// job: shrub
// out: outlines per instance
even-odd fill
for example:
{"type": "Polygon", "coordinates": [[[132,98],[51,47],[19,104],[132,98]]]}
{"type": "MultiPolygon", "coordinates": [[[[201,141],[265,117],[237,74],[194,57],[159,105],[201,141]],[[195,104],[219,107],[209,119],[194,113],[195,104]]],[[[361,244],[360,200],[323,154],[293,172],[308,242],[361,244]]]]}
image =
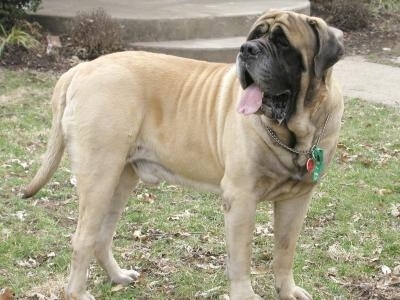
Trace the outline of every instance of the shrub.
{"type": "Polygon", "coordinates": [[[371,20],[372,14],[366,1],[354,0],[312,0],[311,2],[312,10],[320,13],[326,20],[330,24],[339,28],[343,30],[355,30],[359,29],[364,28],[368,25],[370,20],[371,20]]]}
{"type": "Polygon", "coordinates": [[[21,46],[26,49],[29,49],[39,44],[39,42],[31,35],[17,26],[13,26],[9,32],[7,32],[5,28],[0,24],[0,57],[2,56],[6,47],[15,46],[13,45],[20,46],[21,46]]]}
{"type": "Polygon", "coordinates": [[[332,0],[331,13],[333,17],[331,22],[341,29],[346,30],[355,30],[359,29],[364,28],[368,25],[371,18],[371,13],[368,6],[365,2],[357,0],[337,0],[333,1],[332,0]]]}
{"type": "Polygon", "coordinates": [[[82,59],[93,59],[101,55],[121,50],[122,48],[122,31],[118,22],[114,20],[102,9],[99,9],[91,12],[81,12],[72,20],[69,34],[71,38],[72,45],[75,49],[76,55],[82,59]]]}
{"type": "Polygon", "coordinates": [[[378,17],[383,14],[388,13],[395,14],[400,12],[400,0],[311,0],[311,6],[312,12],[323,17],[331,24],[343,30],[356,30],[366,28],[371,21],[373,17],[378,17]]]}
{"type": "Polygon", "coordinates": [[[0,23],[5,30],[9,30],[16,24],[18,20],[25,18],[27,12],[35,12],[39,7],[41,0],[0,0],[0,23]]]}

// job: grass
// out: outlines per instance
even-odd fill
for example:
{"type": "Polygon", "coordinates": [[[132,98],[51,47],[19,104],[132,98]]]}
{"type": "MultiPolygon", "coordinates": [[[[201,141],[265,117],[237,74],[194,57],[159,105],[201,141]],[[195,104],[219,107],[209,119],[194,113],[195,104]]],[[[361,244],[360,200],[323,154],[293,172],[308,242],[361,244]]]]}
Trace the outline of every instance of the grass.
{"type": "MultiPolygon", "coordinates": [[[[393,108],[372,104],[356,99],[347,99],[342,135],[335,160],[315,196],[299,241],[295,265],[295,276],[298,283],[312,293],[315,299],[389,299],[400,296],[399,289],[395,282],[400,263],[400,217],[395,214],[400,208],[400,111],[393,108]],[[393,272],[384,276],[385,265],[393,272]]],[[[23,200],[18,196],[19,189],[31,179],[45,148],[50,120],[49,98],[57,76],[52,74],[0,69],[0,186],[0,288],[10,287],[20,300],[35,295],[61,295],[69,271],[71,235],[74,231],[77,217],[77,198],[70,179],[68,160],[64,159],[53,180],[33,199],[23,200]]],[[[140,280],[129,287],[116,287],[109,284],[103,271],[94,263],[90,270],[89,290],[99,299],[182,299],[205,298],[217,299],[228,291],[224,270],[225,249],[223,234],[223,215],[220,209],[220,199],[215,195],[164,184],[157,187],[140,186],[131,196],[115,237],[114,248],[117,259],[125,268],[135,268],[142,273],[140,280]]],[[[262,202],[257,213],[257,228],[253,244],[252,281],[257,292],[267,300],[275,297],[271,272],[272,240],[270,204],[262,202]]]]}

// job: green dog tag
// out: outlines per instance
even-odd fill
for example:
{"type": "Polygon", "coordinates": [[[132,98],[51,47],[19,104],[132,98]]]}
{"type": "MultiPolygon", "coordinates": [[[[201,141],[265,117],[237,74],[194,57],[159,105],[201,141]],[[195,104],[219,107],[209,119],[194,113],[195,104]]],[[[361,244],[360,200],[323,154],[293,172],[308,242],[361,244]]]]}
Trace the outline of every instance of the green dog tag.
{"type": "Polygon", "coordinates": [[[323,169],[324,159],[323,154],[324,150],[316,146],[314,146],[311,150],[311,156],[307,162],[307,169],[311,174],[312,179],[315,183],[319,179],[322,173],[323,169]]]}

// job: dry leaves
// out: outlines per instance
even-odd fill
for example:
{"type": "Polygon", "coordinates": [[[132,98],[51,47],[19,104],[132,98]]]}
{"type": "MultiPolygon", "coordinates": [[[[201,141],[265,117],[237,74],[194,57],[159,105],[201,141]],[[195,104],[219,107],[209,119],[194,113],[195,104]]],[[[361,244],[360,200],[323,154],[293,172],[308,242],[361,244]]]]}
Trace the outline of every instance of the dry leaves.
{"type": "Polygon", "coordinates": [[[374,145],[366,145],[362,144],[356,145],[362,148],[368,150],[369,154],[368,157],[364,155],[358,154],[359,153],[354,154],[352,149],[343,143],[339,143],[337,147],[340,152],[339,159],[340,163],[350,165],[355,162],[359,162],[366,167],[375,167],[373,166],[381,167],[386,165],[389,161],[393,160],[398,161],[400,156],[400,150],[396,149],[389,149],[393,145],[389,144],[385,145],[378,148],[374,145]]]}
{"type": "Polygon", "coordinates": [[[52,293],[50,295],[46,295],[36,292],[26,295],[25,299],[30,300],[59,300],[60,298],[56,295],[52,293]]]}
{"type": "Polygon", "coordinates": [[[191,217],[192,216],[194,215],[188,210],[185,210],[184,212],[168,217],[168,220],[173,221],[175,221],[191,217]]]}
{"type": "Polygon", "coordinates": [[[385,265],[381,265],[380,269],[375,282],[363,283],[365,282],[353,284],[353,285],[359,292],[360,299],[364,300],[375,299],[400,299],[400,264],[392,269],[385,265]]]}
{"type": "Polygon", "coordinates": [[[137,197],[137,199],[150,204],[153,204],[156,199],[156,196],[153,194],[148,192],[144,192],[144,193],[139,194],[135,197],[137,197]]]}
{"type": "Polygon", "coordinates": [[[355,248],[353,248],[347,251],[339,244],[335,243],[329,247],[328,252],[328,256],[333,260],[341,262],[345,262],[358,258],[359,256],[358,252],[360,252],[355,248]]]}
{"type": "Polygon", "coordinates": [[[222,287],[218,286],[216,287],[215,287],[203,292],[198,291],[195,295],[196,298],[208,298],[215,297],[218,293],[221,288],[222,287]]]}
{"type": "Polygon", "coordinates": [[[337,277],[338,272],[336,268],[329,268],[327,273],[327,277],[334,282],[348,288],[352,289],[358,297],[357,299],[364,300],[375,300],[381,299],[396,300],[400,299],[400,265],[395,266],[393,269],[385,265],[381,265],[378,269],[375,280],[372,282],[365,282],[365,280],[353,280],[352,282],[347,279],[342,279],[337,277]]]}
{"type": "Polygon", "coordinates": [[[30,257],[28,259],[18,260],[14,263],[18,266],[24,268],[31,269],[35,268],[48,261],[54,258],[57,255],[53,252],[50,252],[50,253],[42,255],[39,255],[34,258],[30,257]]]}
{"type": "Polygon", "coordinates": [[[26,220],[25,219],[27,215],[26,211],[24,210],[20,211],[18,211],[14,214],[10,214],[13,216],[18,219],[18,220],[22,222],[26,220]]]}
{"type": "Polygon", "coordinates": [[[392,204],[390,208],[390,213],[393,217],[397,218],[400,217],[400,203],[398,204],[392,204]]]}

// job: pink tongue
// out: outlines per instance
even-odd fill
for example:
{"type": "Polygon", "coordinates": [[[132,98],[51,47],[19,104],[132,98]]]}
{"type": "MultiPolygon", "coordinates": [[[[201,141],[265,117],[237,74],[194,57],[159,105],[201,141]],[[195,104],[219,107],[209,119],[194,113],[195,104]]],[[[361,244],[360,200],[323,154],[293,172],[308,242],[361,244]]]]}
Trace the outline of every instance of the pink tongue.
{"type": "Polygon", "coordinates": [[[248,87],[243,91],[239,104],[237,108],[237,112],[247,115],[255,113],[261,106],[262,104],[262,92],[258,86],[253,83],[253,84],[248,87]]]}

